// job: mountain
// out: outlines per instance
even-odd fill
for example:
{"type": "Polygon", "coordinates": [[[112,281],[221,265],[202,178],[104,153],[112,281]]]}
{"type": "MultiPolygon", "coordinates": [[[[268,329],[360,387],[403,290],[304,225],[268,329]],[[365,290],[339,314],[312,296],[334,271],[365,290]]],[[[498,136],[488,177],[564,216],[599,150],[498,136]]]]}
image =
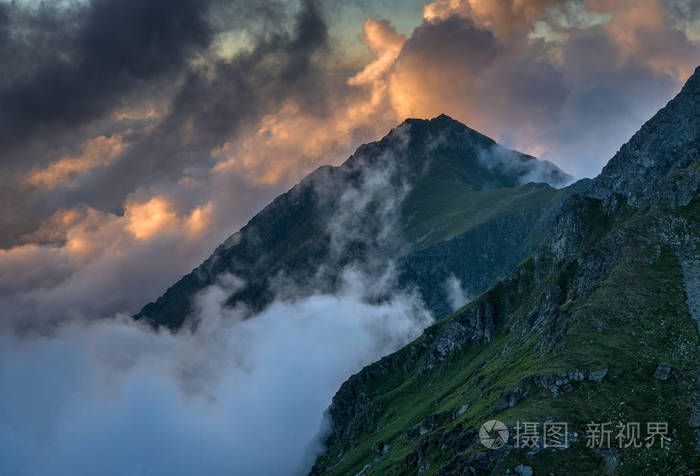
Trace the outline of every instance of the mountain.
{"type": "Polygon", "coordinates": [[[326,448],[316,461],[312,474],[450,474],[696,474],[700,465],[700,261],[698,223],[700,216],[700,67],[677,96],[644,125],[594,179],[578,181],[559,195],[538,248],[509,274],[458,311],[431,326],[414,342],[353,375],[340,388],[327,412],[326,448]],[[489,420],[500,420],[511,433],[504,448],[488,449],[480,443],[479,428],[489,420]],[[566,423],[567,448],[542,448],[544,422],[566,423]],[[538,447],[517,448],[514,431],[525,422],[537,422],[538,447]],[[656,435],[654,446],[645,446],[656,424],[667,425],[665,449],[656,435]],[[611,448],[590,439],[595,429],[610,429],[611,448]],[[620,432],[639,422],[641,447],[637,447],[628,433],[620,432]]]}
{"type": "Polygon", "coordinates": [[[162,297],[144,307],[134,318],[176,330],[192,312],[197,294],[227,275],[234,275],[245,285],[231,291],[227,305],[244,305],[253,313],[262,309],[275,298],[279,281],[294,282],[296,295],[337,289],[343,269],[353,265],[376,277],[395,265],[398,286],[417,288],[430,310],[439,318],[451,313],[446,283],[452,280],[466,296],[478,295],[527,256],[542,237],[549,210],[562,192],[546,184],[562,185],[572,178],[550,163],[499,146],[493,140],[442,114],[431,120],[408,119],[380,141],[363,145],[339,167],[322,166],[286,193],[279,196],[238,232],[221,244],[205,262],[168,289],[162,297]]]}

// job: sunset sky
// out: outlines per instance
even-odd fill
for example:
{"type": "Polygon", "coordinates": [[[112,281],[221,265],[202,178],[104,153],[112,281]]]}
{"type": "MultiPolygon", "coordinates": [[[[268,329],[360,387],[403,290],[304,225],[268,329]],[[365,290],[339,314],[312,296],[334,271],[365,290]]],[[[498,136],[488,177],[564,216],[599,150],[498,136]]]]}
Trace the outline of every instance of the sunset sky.
{"type": "Polygon", "coordinates": [[[0,1],[0,207],[0,302],[7,317],[0,326],[28,328],[65,319],[89,319],[134,312],[198,263],[273,198],[320,165],[341,163],[359,144],[380,138],[407,117],[429,118],[445,113],[508,146],[553,162],[577,178],[595,176],[624,141],[675,94],[700,61],[700,0],[524,0],[352,1],[184,0],[0,1]]]}

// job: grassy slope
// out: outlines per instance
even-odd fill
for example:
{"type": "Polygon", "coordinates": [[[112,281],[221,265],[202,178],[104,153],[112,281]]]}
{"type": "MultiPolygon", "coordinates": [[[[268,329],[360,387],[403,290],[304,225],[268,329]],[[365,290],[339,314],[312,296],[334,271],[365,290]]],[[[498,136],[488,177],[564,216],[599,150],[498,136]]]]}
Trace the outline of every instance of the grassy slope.
{"type": "MultiPolygon", "coordinates": [[[[452,238],[487,222],[535,208],[543,208],[553,203],[562,192],[542,183],[528,183],[518,187],[513,175],[484,164],[478,154],[478,148],[465,150],[438,146],[434,152],[433,162],[427,175],[421,177],[414,186],[402,207],[405,225],[404,232],[408,240],[421,246],[452,238]]],[[[474,143],[479,143],[486,148],[493,141],[472,131],[474,143]]]]}
{"type": "Polygon", "coordinates": [[[411,217],[405,231],[410,240],[425,245],[454,237],[487,222],[530,209],[544,207],[554,202],[561,192],[546,185],[531,183],[515,188],[501,188],[486,190],[476,190],[470,185],[456,182],[453,177],[423,182],[413,190],[404,206],[405,213],[411,217]]]}
{"type": "MultiPolygon", "coordinates": [[[[494,472],[500,474],[520,463],[534,467],[536,474],[578,474],[603,473],[612,462],[619,474],[692,474],[700,465],[687,420],[695,384],[690,372],[698,367],[698,330],[688,313],[678,260],[670,249],[646,244],[634,239],[621,248],[612,272],[581,296],[571,296],[559,306],[566,323],[562,338],[553,346],[537,344],[548,338],[548,333],[530,334],[521,332],[523,322],[534,317],[527,315],[542,294],[553,287],[566,287],[576,278],[576,266],[562,263],[554,268],[559,271],[536,284],[531,258],[521,265],[517,282],[503,282],[475,301],[492,296],[496,302],[502,287],[518,285],[523,299],[508,327],[501,325],[490,342],[468,346],[435,371],[419,375],[420,362],[370,380],[367,391],[378,409],[371,429],[336,443],[321,462],[334,474],[354,474],[365,468],[364,474],[416,474],[421,466],[427,475],[448,464],[458,453],[453,445],[441,445],[440,435],[477,429],[483,421],[495,417],[507,423],[518,421],[568,421],[570,432],[584,433],[587,421],[635,422],[667,421],[673,437],[669,451],[642,448],[608,452],[587,449],[581,440],[565,451],[545,450],[529,456],[516,449],[504,456],[494,472]],[[609,372],[603,382],[572,382],[570,389],[556,396],[544,387],[534,388],[524,400],[501,412],[494,411],[501,396],[517,385],[522,378],[574,370],[585,371],[609,368],[609,372]],[[438,415],[438,427],[411,442],[406,432],[419,426],[428,415],[438,415]],[[667,362],[674,367],[674,374],[668,381],[656,381],[652,376],[659,362],[667,362]],[[389,444],[388,453],[380,456],[374,448],[379,442],[389,444]],[[455,412],[466,403],[470,407],[459,417],[455,412]]],[[[654,220],[654,214],[643,212],[620,214],[616,222],[593,223],[586,247],[594,252],[596,244],[623,229],[639,232],[654,220]]],[[[698,202],[680,212],[697,220],[698,202]]],[[[465,451],[467,456],[485,450],[474,441],[465,451]]],[[[400,351],[397,359],[408,358],[415,343],[400,351]]],[[[456,314],[436,325],[438,330],[460,315],[456,314]]],[[[594,222],[599,218],[591,212],[588,219],[594,222]]]]}
{"type": "MultiPolygon", "coordinates": [[[[314,271],[326,252],[328,238],[324,231],[323,217],[315,208],[316,197],[308,190],[300,186],[301,193],[285,193],[250,222],[254,228],[253,239],[228,249],[222,246],[205,263],[176,283],[158,301],[148,304],[136,318],[147,317],[150,322],[177,329],[192,310],[191,299],[198,291],[214,283],[215,277],[228,272],[244,278],[249,285],[231,300],[242,299],[254,308],[260,308],[272,297],[266,279],[282,271],[299,270],[314,271]]],[[[449,239],[493,220],[527,211],[541,211],[556,201],[561,191],[544,184],[531,183],[518,187],[477,190],[461,180],[476,182],[484,177],[464,176],[473,170],[461,163],[462,158],[453,151],[446,151],[437,159],[439,163],[421,178],[409,194],[402,208],[405,238],[410,245],[407,251],[449,239]]]]}

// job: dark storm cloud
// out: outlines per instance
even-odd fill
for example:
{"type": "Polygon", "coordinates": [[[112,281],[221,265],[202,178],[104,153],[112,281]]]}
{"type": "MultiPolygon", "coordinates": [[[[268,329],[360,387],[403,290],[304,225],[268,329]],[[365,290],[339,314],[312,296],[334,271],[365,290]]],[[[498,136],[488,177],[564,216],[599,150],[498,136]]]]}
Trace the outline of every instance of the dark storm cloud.
{"type": "Polygon", "coordinates": [[[53,127],[69,128],[99,117],[115,106],[129,90],[180,70],[193,52],[207,46],[213,33],[206,17],[209,2],[193,0],[154,0],[146,2],[139,0],[95,0],[86,5],[72,4],[67,7],[42,2],[36,9],[16,3],[5,3],[0,18],[4,18],[2,59],[4,80],[0,84],[0,140],[8,151],[28,140],[38,131],[53,127]]]}
{"type": "MultiPolygon", "coordinates": [[[[471,19],[453,15],[438,23],[426,22],[416,28],[409,39],[404,45],[401,56],[396,60],[398,64],[405,58],[410,58],[414,55],[422,57],[424,65],[432,65],[437,62],[437,67],[444,67],[449,63],[453,63],[457,55],[457,49],[462,53],[461,62],[462,66],[471,68],[476,71],[489,65],[499,54],[502,48],[491,31],[477,28],[471,19]],[[431,53],[433,61],[426,61],[431,53]]],[[[468,80],[469,76],[462,78],[468,80]]]]}
{"type": "Polygon", "coordinates": [[[145,2],[138,0],[95,0],[88,3],[42,2],[34,6],[16,2],[0,1],[0,141],[2,145],[0,187],[0,205],[5,213],[0,218],[0,246],[16,244],[21,236],[31,231],[62,203],[38,193],[23,183],[23,177],[31,168],[45,165],[67,151],[73,151],[105,124],[99,122],[116,109],[129,105],[130,100],[161,95],[188,64],[191,56],[209,45],[214,31],[206,18],[210,2],[193,0],[156,0],[145,2]]]}
{"type": "Polygon", "coordinates": [[[5,246],[13,244],[59,208],[81,203],[118,213],[127,195],[140,187],[177,181],[188,166],[211,166],[210,149],[233,137],[243,123],[254,123],[290,97],[303,109],[323,115],[328,94],[323,68],[316,64],[317,57],[328,51],[328,30],[322,13],[316,1],[304,0],[296,11],[281,2],[201,2],[190,0],[144,2],[135,1],[96,0],[86,6],[56,7],[43,5],[34,10],[12,4],[3,4],[10,46],[4,48],[6,65],[13,65],[11,78],[0,83],[0,140],[6,145],[1,165],[7,173],[0,189],[0,203],[18,209],[12,216],[13,226],[4,227],[0,241],[5,246]],[[68,150],[96,135],[114,132],[116,125],[101,119],[119,109],[133,107],[152,100],[166,104],[167,113],[154,128],[128,135],[129,150],[116,164],[95,169],[81,177],[77,187],[30,191],[21,180],[28,170],[56,159],[56,150],[68,150]],[[215,55],[213,37],[233,25],[248,35],[249,45],[229,59],[215,55]]]}
{"type": "MultiPolygon", "coordinates": [[[[174,101],[171,113],[157,133],[176,137],[191,136],[195,146],[210,147],[228,136],[243,119],[258,116],[261,107],[275,104],[286,95],[300,97],[313,96],[304,106],[313,106],[320,97],[318,89],[321,85],[312,64],[313,55],[326,46],[328,37],[327,28],[315,1],[305,1],[295,19],[293,31],[287,33],[279,23],[274,30],[258,33],[258,42],[252,50],[239,54],[229,61],[217,61],[211,68],[204,72],[199,71],[189,74],[183,87],[174,101]],[[184,123],[193,128],[184,131],[184,123]]],[[[283,25],[284,19],[278,19],[283,25]]]]}
{"type": "Polygon", "coordinates": [[[636,132],[641,124],[663,106],[677,86],[675,78],[644,63],[633,59],[620,61],[621,54],[618,47],[595,28],[588,32],[569,41],[564,51],[561,83],[569,86],[563,102],[551,111],[550,115],[559,121],[539,133],[538,140],[549,144],[549,157],[564,157],[573,173],[591,175],[591,169],[596,172],[618,148],[636,132]]]}
{"type": "Polygon", "coordinates": [[[319,8],[315,1],[305,1],[293,19],[291,31],[284,29],[289,18],[280,17],[275,27],[255,32],[256,44],[249,50],[243,51],[229,60],[215,60],[203,70],[194,70],[187,73],[183,85],[174,98],[168,114],[159,125],[116,164],[89,183],[85,183],[81,193],[84,199],[99,207],[110,209],[120,206],[126,194],[138,187],[147,185],[156,180],[164,181],[180,179],[183,169],[191,165],[210,166],[214,162],[209,153],[214,147],[233,137],[243,124],[254,124],[264,115],[274,112],[284,100],[292,98],[303,108],[321,115],[325,114],[327,91],[322,67],[313,61],[328,48],[328,31],[319,8]]]}
{"type": "MultiPolygon", "coordinates": [[[[176,278],[201,262],[213,248],[243,224],[273,196],[283,190],[284,184],[258,182],[235,171],[213,174],[211,149],[235,137],[242,125],[255,126],[263,115],[276,112],[282,102],[290,98],[303,110],[322,115],[328,112],[329,87],[322,65],[318,64],[329,51],[327,26],[316,1],[304,1],[296,10],[274,2],[241,2],[209,3],[216,15],[206,13],[213,34],[226,25],[247,23],[243,28],[249,34],[247,46],[231,57],[217,55],[215,37],[205,49],[189,44],[190,54],[206,61],[195,65],[183,51],[178,68],[162,69],[161,76],[134,80],[135,93],[125,92],[127,100],[114,94],[112,104],[100,113],[112,112],[117,106],[138,106],[139,95],[146,97],[167,79],[177,77],[165,114],[154,119],[127,119],[114,123],[113,113],[105,121],[76,116],[76,122],[84,121],[92,133],[82,137],[77,125],[65,133],[59,128],[37,127],[27,133],[33,137],[15,157],[23,158],[42,150],[54,165],[58,157],[45,152],[63,141],[81,143],[93,137],[119,135],[126,148],[116,162],[88,169],[71,179],[70,185],[29,187],[22,179],[33,166],[26,163],[16,176],[0,175],[0,243],[10,249],[0,251],[0,288],[6,285],[4,303],[9,315],[30,321],[37,316],[60,320],[69,308],[94,317],[135,310],[154,298],[176,278]],[[161,232],[142,238],[135,236],[132,212],[156,196],[164,205],[154,211],[167,217],[161,232]],[[79,214],[78,222],[62,223],[65,210],[79,214]],[[187,221],[196,210],[202,213],[202,227],[187,221]],[[191,185],[179,186],[185,170],[191,185]],[[53,245],[36,247],[36,243],[53,245]],[[89,243],[85,250],[80,243],[89,243]]],[[[63,10],[64,19],[81,19],[87,9],[63,10]]],[[[84,154],[75,144],[63,156],[75,157],[84,154]]],[[[130,65],[125,71],[139,71],[140,67],[130,65]]],[[[118,39],[101,43],[112,46],[118,39]]],[[[137,218],[141,222],[148,222],[148,217],[137,218]]],[[[7,161],[0,166],[7,170],[7,161]]]]}

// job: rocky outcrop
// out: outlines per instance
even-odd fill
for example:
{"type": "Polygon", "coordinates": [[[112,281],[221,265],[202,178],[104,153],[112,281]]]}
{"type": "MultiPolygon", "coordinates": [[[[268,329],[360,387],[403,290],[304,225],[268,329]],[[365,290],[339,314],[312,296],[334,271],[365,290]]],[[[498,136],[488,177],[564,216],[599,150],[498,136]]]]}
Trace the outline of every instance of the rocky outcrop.
{"type": "Polygon", "coordinates": [[[630,206],[638,207],[651,201],[660,202],[668,205],[685,206],[697,195],[697,178],[670,190],[660,185],[668,180],[670,174],[688,168],[700,158],[700,66],[686,83],[681,92],[644,125],[620,150],[608,163],[601,174],[595,180],[589,194],[610,203],[624,197],[630,206]]]}

